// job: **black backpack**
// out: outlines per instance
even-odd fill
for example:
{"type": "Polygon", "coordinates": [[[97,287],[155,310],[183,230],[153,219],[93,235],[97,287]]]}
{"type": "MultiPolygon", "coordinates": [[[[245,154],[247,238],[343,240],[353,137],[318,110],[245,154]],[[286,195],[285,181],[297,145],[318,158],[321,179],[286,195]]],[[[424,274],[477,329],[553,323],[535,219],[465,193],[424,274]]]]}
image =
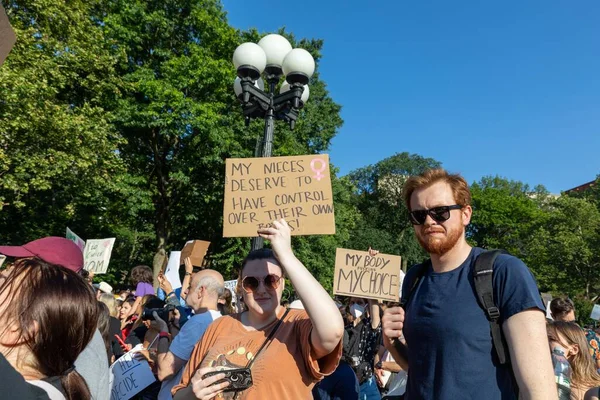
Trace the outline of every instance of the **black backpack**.
{"type": "MultiPolygon", "coordinates": [[[[500,317],[500,312],[494,300],[493,291],[493,268],[496,257],[500,254],[507,254],[502,250],[490,250],[482,253],[476,258],[473,270],[474,285],[479,304],[483,309],[490,324],[490,328],[493,344],[500,364],[505,364],[510,359],[505,341],[499,321],[500,317]]],[[[420,265],[418,270],[412,282],[406,287],[410,289],[408,296],[404,297],[400,305],[405,310],[419,283],[431,264],[431,260],[420,265]]]]}

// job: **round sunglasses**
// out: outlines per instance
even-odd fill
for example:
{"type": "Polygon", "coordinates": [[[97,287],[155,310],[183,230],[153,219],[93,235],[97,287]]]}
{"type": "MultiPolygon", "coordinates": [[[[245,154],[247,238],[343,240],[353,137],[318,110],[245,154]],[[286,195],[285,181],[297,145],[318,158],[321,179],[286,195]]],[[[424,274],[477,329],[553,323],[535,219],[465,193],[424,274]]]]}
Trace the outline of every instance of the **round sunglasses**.
{"type": "Polygon", "coordinates": [[[449,206],[442,206],[436,207],[429,209],[419,210],[415,210],[410,212],[410,220],[413,225],[420,225],[424,224],[426,220],[428,215],[435,221],[439,223],[446,221],[450,218],[450,210],[461,209],[464,207],[460,205],[451,205],[449,206]]]}
{"type": "Polygon", "coordinates": [[[247,276],[243,278],[242,283],[242,288],[248,293],[254,292],[258,289],[261,280],[262,280],[266,288],[274,290],[278,288],[281,280],[283,277],[274,274],[270,274],[262,278],[251,276],[247,276]]]}

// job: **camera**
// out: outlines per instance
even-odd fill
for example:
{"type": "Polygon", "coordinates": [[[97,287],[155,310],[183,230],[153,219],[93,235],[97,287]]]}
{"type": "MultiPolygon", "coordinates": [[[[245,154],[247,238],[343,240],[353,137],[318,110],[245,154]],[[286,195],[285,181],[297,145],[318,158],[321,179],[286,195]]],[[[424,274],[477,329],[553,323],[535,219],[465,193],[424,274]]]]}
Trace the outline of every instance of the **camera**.
{"type": "Polygon", "coordinates": [[[170,321],[169,314],[171,311],[175,310],[175,307],[171,305],[167,305],[163,308],[144,308],[141,317],[141,319],[145,321],[147,320],[154,321],[155,319],[153,315],[154,311],[158,314],[159,318],[166,322],[170,321]]]}

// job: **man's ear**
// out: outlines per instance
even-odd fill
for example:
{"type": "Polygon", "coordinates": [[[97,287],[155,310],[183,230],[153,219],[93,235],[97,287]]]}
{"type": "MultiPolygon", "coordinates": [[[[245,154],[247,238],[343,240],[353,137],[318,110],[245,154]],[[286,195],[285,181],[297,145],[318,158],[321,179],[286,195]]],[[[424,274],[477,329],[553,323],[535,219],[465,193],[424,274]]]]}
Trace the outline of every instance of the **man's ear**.
{"type": "Polygon", "coordinates": [[[472,208],[470,205],[466,205],[468,206],[464,206],[460,211],[461,211],[462,222],[464,226],[470,225],[469,224],[471,219],[472,213],[472,208]]]}

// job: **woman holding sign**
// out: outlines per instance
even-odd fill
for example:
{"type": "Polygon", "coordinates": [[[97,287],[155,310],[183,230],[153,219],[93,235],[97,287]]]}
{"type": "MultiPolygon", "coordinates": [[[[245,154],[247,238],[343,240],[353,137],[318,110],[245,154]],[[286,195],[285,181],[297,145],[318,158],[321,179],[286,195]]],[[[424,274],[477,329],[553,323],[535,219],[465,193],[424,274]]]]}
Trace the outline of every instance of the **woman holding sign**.
{"type": "Polygon", "coordinates": [[[221,317],[209,326],[202,339],[196,346],[183,374],[182,383],[173,389],[174,399],[210,399],[215,398],[234,399],[302,399],[311,398],[311,389],[318,380],[334,371],[341,355],[341,340],[343,333],[343,322],[336,305],[319,283],[295,256],[291,248],[290,228],[284,219],[274,222],[272,227],[258,230],[260,236],[271,241],[272,250],[264,249],[251,252],[243,262],[238,281],[238,285],[248,310],[239,314],[221,317]],[[303,302],[305,310],[285,310],[280,303],[285,284],[284,275],[288,277],[303,302]]]}

